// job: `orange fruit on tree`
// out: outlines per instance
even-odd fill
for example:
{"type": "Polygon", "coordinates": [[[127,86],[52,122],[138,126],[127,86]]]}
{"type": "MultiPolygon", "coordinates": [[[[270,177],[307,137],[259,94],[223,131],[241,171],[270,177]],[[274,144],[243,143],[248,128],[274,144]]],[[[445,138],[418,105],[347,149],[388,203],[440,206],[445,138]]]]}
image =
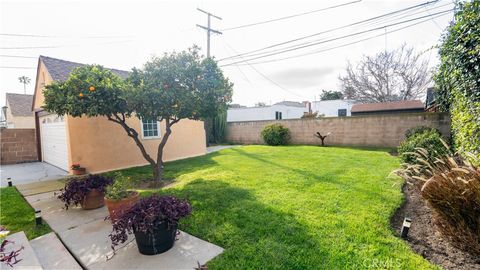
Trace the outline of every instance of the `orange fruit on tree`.
{"type": "Polygon", "coordinates": [[[84,95],[85,94],[81,93],[80,92],[79,97],[84,97],[84,95]]]}
{"type": "Polygon", "coordinates": [[[95,87],[94,86],[90,86],[89,89],[90,93],[91,92],[95,91],[95,87]]]}

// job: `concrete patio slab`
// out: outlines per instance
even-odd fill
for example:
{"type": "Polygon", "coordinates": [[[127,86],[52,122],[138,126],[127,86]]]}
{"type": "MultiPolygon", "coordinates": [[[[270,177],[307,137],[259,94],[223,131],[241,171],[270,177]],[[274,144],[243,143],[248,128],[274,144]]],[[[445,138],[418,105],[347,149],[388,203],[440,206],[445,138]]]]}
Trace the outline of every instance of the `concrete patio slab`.
{"type": "Polygon", "coordinates": [[[63,270],[67,269],[72,270],[82,270],[82,268],[72,256],[58,238],[55,233],[52,232],[34,239],[30,241],[30,245],[31,245],[43,269],[54,270],[63,270]]]}
{"type": "Polygon", "coordinates": [[[45,181],[26,184],[17,185],[16,187],[23,196],[29,196],[39,194],[41,194],[53,191],[57,191],[64,187],[65,183],[63,180],[48,180],[50,181],[45,181]]]}
{"type": "Polygon", "coordinates": [[[26,163],[10,165],[0,165],[0,173],[1,177],[0,186],[6,186],[7,184],[6,179],[10,177],[14,185],[17,185],[31,183],[57,179],[64,178],[68,173],[63,170],[44,162],[35,162],[31,163],[26,163]]]}
{"type": "MultiPolygon", "coordinates": [[[[13,265],[13,269],[20,269],[39,270],[43,269],[40,263],[24,232],[22,231],[8,236],[7,235],[6,239],[12,242],[5,246],[5,253],[8,253],[12,251],[15,251],[23,247],[23,250],[21,250],[17,259],[19,262],[13,265]]],[[[6,268],[2,263],[1,268],[4,269],[10,268],[7,266],[6,268]]]]}
{"type": "Polygon", "coordinates": [[[105,219],[109,211],[104,207],[93,210],[83,210],[77,206],[67,210],[63,209],[63,203],[55,197],[54,191],[25,197],[27,201],[36,209],[42,210],[42,217],[58,235],[63,243],[84,268],[91,269],[192,269],[199,264],[203,264],[223,252],[222,248],[185,233],[181,232],[173,248],[167,252],[159,255],[151,256],[140,255],[132,235],[123,245],[118,246],[116,255],[108,261],[107,257],[113,256],[110,240],[108,236],[111,232],[112,228],[110,221],[105,219]]]}
{"type": "Polygon", "coordinates": [[[67,210],[64,209],[64,205],[56,196],[53,191],[52,192],[25,197],[27,201],[33,208],[41,210],[42,217],[50,226],[53,230],[60,234],[60,233],[74,228],[78,226],[92,222],[96,220],[103,220],[108,215],[108,211],[105,206],[94,210],[84,210],[79,207],[71,207],[67,210]]]}
{"type": "Polygon", "coordinates": [[[172,248],[166,252],[161,254],[150,256],[140,254],[135,241],[131,241],[129,244],[117,251],[115,256],[111,260],[99,262],[88,266],[89,269],[176,269],[186,269],[191,270],[198,266],[199,262],[201,266],[223,252],[223,249],[217,246],[190,235],[184,232],[180,232],[178,239],[172,248]]]}

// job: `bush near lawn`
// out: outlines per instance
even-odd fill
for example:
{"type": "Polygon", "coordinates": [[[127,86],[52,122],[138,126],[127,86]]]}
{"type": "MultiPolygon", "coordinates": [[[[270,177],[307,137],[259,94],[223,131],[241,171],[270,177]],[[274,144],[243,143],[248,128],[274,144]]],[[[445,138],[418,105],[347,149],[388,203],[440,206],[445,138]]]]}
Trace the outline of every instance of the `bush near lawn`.
{"type": "Polygon", "coordinates": [[[282,145],[287,145],[290,139],[290,133],[289,129],[280,124],[271,124],[266,126],[265,126],[261,132],[261,135],[266,144],[273,146],[282,145]]]}
{"type": "Polygon", "coordinates": [[[480,164],[480,160],[472,154],[468,154],[471,160],[475,160],[475,163],[468,162],[460,155],[451,155],[442,157],[435,161],[430,160],[428,152],[423,149],[418,149],[414,152],[417,154],[413,165],[404,165],[404,169],[397,171],[399,175],[403,176],[406,180],[422,184],[421,192],[422,197],[428,202],[428,206],[433,210],[434,223],[442,234],[455,246],[469,252],[475,256],[480,256],[480,167],[471,164],[480,164]]]}
{"type": "Polygon", "coordinates": [[[428,149],[428,160],[432,161],[436,158],[449,154],[449,149],[447,149],[442,141],[443,139],[439,131],[435,129],[423,127],[416,127],[418,128],[411,129],[406,132],[406,138],[398,147],[398,152],[403,162],[413,164],[411,163],[415,163],[416,157],[414,153],[417,148],[428,149]]]}
{"type": "Polygon", "coordinates": [[[9,230],[11,234],[21,231],[24,231],[28,239],[33,239],[51,231],[50,227],[44,222],[39,226],[35,225],[35,216],[34,210],[25,200],[15,187],[6,187],[4,188],[0,188],[0,224],[4,226],[9,230]]]}
{"type": "MultiPolygon", "coordinates": [[[[387,178],[391,171],[400,165],[398,158],[392,156],[386,150],[363,150],[350,148],[306,146],[273,147],[269,146],[243,146],[224,150],[204,156],[166,163],[165,176],[175,180],[174,184],[160,191],[141,191],[143,197],[155,193],[172,195],[188,200],[192,206],[192,215],[181,222],[180,229],[200,238],[225,248],[224,252],[208,263],[209,269],[439,269],[414,253],[404,241],[395,236],[390,224],[390,218],[403,200],[400,178],[387,178]]],[[[145,180],[151,172],[146,166],[119,171],[124,175],[145,180]]]]}

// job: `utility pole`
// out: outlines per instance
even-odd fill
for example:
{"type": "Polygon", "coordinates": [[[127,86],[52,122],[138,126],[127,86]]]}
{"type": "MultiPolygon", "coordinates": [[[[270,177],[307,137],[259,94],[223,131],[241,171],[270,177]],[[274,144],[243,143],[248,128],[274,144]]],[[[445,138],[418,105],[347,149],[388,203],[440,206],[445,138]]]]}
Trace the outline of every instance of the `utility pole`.
{"type": "Polygon", "coordinates": [[[203,13],[207,14],[208,19],[206,27],[198,24],[196,24],[196,26],[203,29],[207,31],[207,58],[211,57],[210,56],[210,39],[211,33],[222,34],[222,32],[215,30],[211,28],[211,17],[213,17],[217,19],[222,20],[222,18],[203,10],[199,8],[197,8],[197,10],[203,13]]]}

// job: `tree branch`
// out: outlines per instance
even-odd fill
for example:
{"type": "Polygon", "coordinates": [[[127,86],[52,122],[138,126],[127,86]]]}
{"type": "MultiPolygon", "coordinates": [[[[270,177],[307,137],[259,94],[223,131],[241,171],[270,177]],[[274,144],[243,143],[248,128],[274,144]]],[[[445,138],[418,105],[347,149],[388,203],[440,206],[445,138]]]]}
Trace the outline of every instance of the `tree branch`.
{"type": "Polygon", "coordinates": [[[124,114],[122,114],[122,118],[116,114],[114,115],[115,119],[110,116],[106,116],[108,120],[118,124],[123,127],[129,137],[131,137],[139,148],[144,158],[152,165],[156,165],[156,163],[150,156],[147,152],[144,146],[140,140],[138,134],[138,132],[134,129],[128,126],[126,123],[124,114]]]}

